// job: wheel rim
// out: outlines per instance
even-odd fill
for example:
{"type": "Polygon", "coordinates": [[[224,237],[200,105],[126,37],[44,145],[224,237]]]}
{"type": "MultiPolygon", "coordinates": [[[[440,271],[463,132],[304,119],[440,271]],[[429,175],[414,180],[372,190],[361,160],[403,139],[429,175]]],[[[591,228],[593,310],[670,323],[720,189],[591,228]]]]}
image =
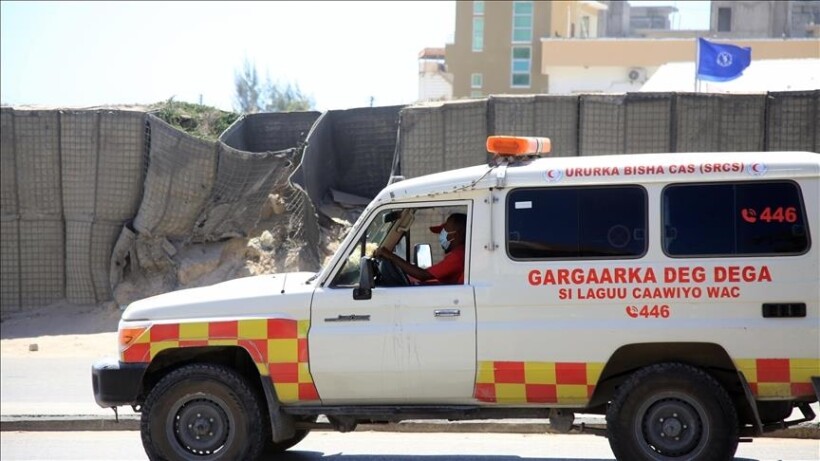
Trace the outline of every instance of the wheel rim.
{"type": "Polygon", "coordinates": [[[225,410],[226,406],[224,401],[214,396],[199,396],[188,396],[179,400],[169,414],[169,418],[166,425],[166,434],[177,452],[188,457],[192,455],[201,459],[207,459],[213,455],[218,454],[231,443],[234,431],[235,422],[232,416],[225,410]]]}
{"type": "Polygon", "coordinates": [[[648,400],[640,407],[636,421],[635,434],[638,439],[644,441],[641,445],[644,451],[653,458],[658,459],[674,458],[684,456],[690,458],[698,456],[703,449],[709,437],[710,430],[705,411],[699,402],[686,395],[678,393],[667,393],[648,400]]]}

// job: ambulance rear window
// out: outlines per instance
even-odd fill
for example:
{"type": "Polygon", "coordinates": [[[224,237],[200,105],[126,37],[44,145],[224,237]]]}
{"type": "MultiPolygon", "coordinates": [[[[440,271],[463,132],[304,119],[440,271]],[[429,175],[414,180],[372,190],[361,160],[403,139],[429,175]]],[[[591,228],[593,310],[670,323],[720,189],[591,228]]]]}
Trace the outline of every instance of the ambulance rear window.
{"type": "Polygon", "coordinates": [[[680,257],[757,256],[764,255],[795,255],[805,253],[810,246],[802,196],[798,185],[790,181],[695,184],[670,185],[663,190],[663,249],[669,256],[680,257]]]}
{"type": "Polygon", "coordinates": [[[507,250],[510,258],[523,260],[544,259],[602,259],[639,258],[646,252],[647,192],[640,186],[623,186],[593,187],[558,187],[517,189],[510,192],[507,201],[507,250]]]}

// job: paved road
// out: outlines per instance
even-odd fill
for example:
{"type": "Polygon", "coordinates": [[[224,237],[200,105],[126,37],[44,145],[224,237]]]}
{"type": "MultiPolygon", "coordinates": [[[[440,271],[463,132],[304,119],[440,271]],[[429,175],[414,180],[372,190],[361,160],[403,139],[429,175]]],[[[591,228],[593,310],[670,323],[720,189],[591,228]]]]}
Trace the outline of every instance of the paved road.
{"type": "MultiPolygon", "coordinates": [[[[330,459],[342,461],[514,461],[523,459],[538,461],[578,460],[597,461],[614,459],[606,439],[588,435],[554,435],[447,433],[404,433],[360,432],[345,434],[329,432],[312,433],[286,456],[276,458],[277,461],[314,461],[330,459]]],[[[4,461],[21,460],[146,460],[137,431],[113,432],[4,432],[0,441],[0,457],[4,461]]],[[[758,439],[753,442],[739,445],[736,461],[771,460],[795,461],[820,460],[820,440],[758,439]]]]}
{"type": "MultiPolygon", "coordinates": [[[[2,378],[0,389],[0,398],[3,416],[18,415],[96,415],[113,416],[112,410],[98,407],[94,400],[91,379],[91,366],[95,358],[54,357],[30,359],[25,357],[3,357],[0,361],[0,374],[2,378]]],[[[129,407],[121,407],[123,413],[134,414],[129,407]]]]}

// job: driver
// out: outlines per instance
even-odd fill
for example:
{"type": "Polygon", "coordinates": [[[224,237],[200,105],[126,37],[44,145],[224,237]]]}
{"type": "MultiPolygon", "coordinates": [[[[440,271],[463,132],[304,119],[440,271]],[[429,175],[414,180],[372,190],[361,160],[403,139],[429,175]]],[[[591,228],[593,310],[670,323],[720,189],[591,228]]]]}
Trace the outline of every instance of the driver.
{"type": "Polygon", "coordinates": [[[392,262],[408,275],[422,282],[437,282],[443,284],[463,284],[464,274],[466,219],[466,214],[460,213],[455,213],[450,215],[443,224],[430,227],[431,232],[439,234],[439,241],[445,253],[444,259],[425,270],[403,259],[385,247],[381,247],[376,250],[374,256],[383,258],[392,262]]]}

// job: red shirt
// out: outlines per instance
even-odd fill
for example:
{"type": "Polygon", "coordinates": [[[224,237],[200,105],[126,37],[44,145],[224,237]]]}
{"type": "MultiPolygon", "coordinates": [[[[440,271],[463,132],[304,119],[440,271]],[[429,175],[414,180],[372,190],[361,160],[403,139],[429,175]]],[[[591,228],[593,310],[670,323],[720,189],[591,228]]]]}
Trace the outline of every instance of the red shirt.
{"type": "Polygon", "coordinates": [[[439,262],[426,269],[440,284],[463,284],[464,277],[463,273],[464,271],[465,249],[465,245],[460,245],[449,252],[445,254],[444,258],[439,262]]]}

